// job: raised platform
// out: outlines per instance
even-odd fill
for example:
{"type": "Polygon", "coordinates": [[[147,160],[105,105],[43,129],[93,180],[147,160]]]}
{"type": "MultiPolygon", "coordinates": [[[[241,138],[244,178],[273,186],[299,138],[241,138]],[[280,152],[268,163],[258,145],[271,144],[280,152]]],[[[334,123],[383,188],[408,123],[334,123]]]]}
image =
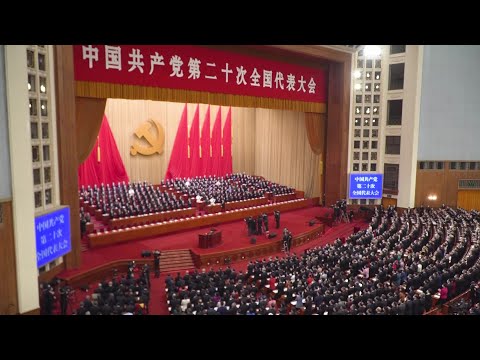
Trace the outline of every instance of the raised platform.
{"type": "Polygon", "coordinates": [[[114,219],[109,219],[109,226],[113,229],[124,227],[134,226],[152,223],[162,221],[167,221],[173,219],[177,219],[191,217],[196,214],[196,208],[192,208],[182,209],[170,211],[151,214],[114,219]]]}
{"type": "MultiPolygon", "coordinates": [[[[186,252],[190,252],[193,262],[191,264],[198,268],[205,266],[216,264],[224,264],[227,257],[233,262],[240,260],[245,260],[254,259],[276,253],[281,251],[281,243],[282,239],[277,237],[270,242],[257,245],[253,245],[248,247],[208,253],[200,253],[195,250],[176,250],[176,252],[182,251],[186,252]]],[[[69,286],[78,287],[109,278],[113,275],[113,269],[117,269],[119,273],[126,273],[129,261],[134,260],[138,266],[142,266],[147,263],[153,269],[153,258],[144,259],[137,256],[133,256],[129,259],[113,260],[98,266],[91,267],[82,271],[76,271],[57,276],[61,279],[69,286]]],[[[323,234],[325,229],[323,223],[308,231],[294,236],[293,241],[293,252],[296,247],[314,240],[323,234]]],[[[161,271],[172,271],[176,269],[184,268],[185,260],[182,260],[181,266],[161,260],[161,271]]],[[[166,253],[162,250],[162,254],[166,253]]]]}
{"type": "MultiPolygon", "coordinates": [[[[270,242],[257,245],[253,245],[248,247],[216,252],[207,254],[198,252],[195,249],[191,250],[192,256],[196,267],[208,266],[212,264],[228,264],[231,260],[233,262],[246,259],[253,259],[282,251],[282,236],[278,236],[270,242]]],[[[292,244],[294,252],[294,247],[298,246],[311,241],[324,234],[325,227],[322,223],[311,230],[304,233],[294,236],[292,244]]]]}
{"type": "Polygon", "coordinates": [[[313,199],[298,199],[280,203],[269,204],[250,208],[233,210],[220,213],[205,215],[176,220],[172,220],[145,225],[142,225],[129,228],[102,232],[88,235],[89,243],[91,248],[121,243],[129,241],[162,235],[201,227],[214,225],[243,219],[249,216],[257,216],[263,213],[272,214],[276,210],[283,212],[293,210],[304,208],[313,205],[318,204],[318,198],[313,199]]]}

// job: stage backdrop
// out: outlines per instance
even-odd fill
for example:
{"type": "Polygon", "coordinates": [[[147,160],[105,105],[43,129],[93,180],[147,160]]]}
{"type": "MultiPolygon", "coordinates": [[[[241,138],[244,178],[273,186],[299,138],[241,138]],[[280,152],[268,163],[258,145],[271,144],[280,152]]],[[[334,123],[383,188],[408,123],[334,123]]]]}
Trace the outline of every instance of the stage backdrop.
{"type": "MultiPolygon", "coordinates": [[[[320,196],[320,172],[321,155],[314,154],[309,143],[305,126],[305,113],[289,111],[232,107],[232,147],[233,171],[259,175],[271,180],[305,191],[307,196],[320,196]]],[[[168,165],[178,127],[185,105],[181,103],[140,100],[108,99],[105,112],[129,177],[131,181],[148,181],[157,184],[164,178],[168,165]],[[161,127],[165,137],[161,153],[147,156],[141,154],[131,155],[132,146],[151,147],[144,139],[140,140],[135,133],[146,126],[151,126],[152,142],[161,141],[162,135],[157,134],[155,122],[161,127]]],[[[193,120],[197,104],[187,104],[187,117],[189,131],[193,120]]],[[[202,129],[208,105],[199,103],[199,128],[202,129]]],[[[210,105],[210,129],[213,129],[219,106],[210,105]]],[[[221,107],[222,130],[230,107],[221,107]]]]}

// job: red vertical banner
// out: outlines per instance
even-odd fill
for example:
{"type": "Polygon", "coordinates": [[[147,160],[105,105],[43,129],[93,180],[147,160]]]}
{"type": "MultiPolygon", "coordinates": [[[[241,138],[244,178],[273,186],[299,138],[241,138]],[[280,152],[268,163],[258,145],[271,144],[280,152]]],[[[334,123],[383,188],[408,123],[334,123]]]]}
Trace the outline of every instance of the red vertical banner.
{"type": "Polygon", "coordinates": [[[212,170],[211,174],[219,176],[222,175],[222,156],[221,152],[222,144],[222,136],[221,131],[222,133],[221,118],[221,107],[219,107],[216,117],[212,132],[211,140],[212,154],[212,170]]]}
{"type": "Polygon", "coordinates": [[[188,133],[187,110],[187,105],[185,104],[181,119],[179,124],[177,132],[165,178],[168,179],[179,177],[183,177],[187,176],[189,171],[188,168],[189,164],[188,157],[188,133]]]}
{"type": "Polygon", "coordinates": [[[200,175],[201,171],[200,148],[199,150],[200,145],[199,132],[199,105],[197,105],[195,113],[190,130],[189,141],[190,170],[188,176],[194,177],[200,175]]]}
{"type": "Polygon", "coordinates": [[[96,142],[88,158],[79,166],[78,173],[78,180],[79,186],[84,186],[104,183],[105,184],[110,184],[114,182],[129,182],[129,178],[122,159],[118,150],[117,145],[109,125],[107,117],[104,115],[96,142]]]}
{"type": "Polygon", "coordinates": [[[206,112],[203,124],[201,136],[201,147],[200,151],[201,165],[201,171],[198,175],[207,175],[211,174],[211,170],[212,166],[211,167],[210,147],[211,143],[210,138],[210,105],[209,105],[206,112]]]}
{"type": "Polygon", "coordinates": [[[232,167],[233,169],[232,160],[232,126],[231,111],[231,107],[230,107],[227,115],[223,130],[222,147],[223,152],[222,159],[222,169],[223,167],[222,175],[232,174],[232,167]]]}

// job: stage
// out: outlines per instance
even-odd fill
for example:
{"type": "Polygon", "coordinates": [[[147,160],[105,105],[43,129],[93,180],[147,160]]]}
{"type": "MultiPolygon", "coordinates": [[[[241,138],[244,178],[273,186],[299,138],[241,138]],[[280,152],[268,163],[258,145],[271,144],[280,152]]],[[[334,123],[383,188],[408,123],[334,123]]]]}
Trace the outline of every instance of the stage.
{"type": "MultiPolygon", "coordinates": [[[[247,226],[243,220],[217,225],[216,229],[222,232],[222,243],[214,248],[202,249],[198,247],[198,235],[209,231],[212,227],[208,226],[171,234],[153,237],[151,238],[86,250],[82,254],[82,265],[79,269],[64,271],[59,275],[69,277],[108,263],[119,260],[137,259],[141,258],[141,252],[145,250],[152,251],[156,249],[161,251],[170,250],[190,249],[195,253],[203,255],[223,252],[236,249],[253,247],[247,232],[247,226]]],[[[280,229],[275,229],[275,223],[273,215],[269,216],[269,224],[270,232],[277,232],[277,237],[268,240],[265,236],[256,236],[256,245],[267,244],[281,239],[283,228],[287,227],[292,232],[293,236],[311,231],[320,226],[319,221],[314,218],[322,216],[332,209],[315,206],[287,212],[281,214],[280,229]],[[310,220],[316,220],[317,225],[312,226],[308,225],[310,220]]]]}

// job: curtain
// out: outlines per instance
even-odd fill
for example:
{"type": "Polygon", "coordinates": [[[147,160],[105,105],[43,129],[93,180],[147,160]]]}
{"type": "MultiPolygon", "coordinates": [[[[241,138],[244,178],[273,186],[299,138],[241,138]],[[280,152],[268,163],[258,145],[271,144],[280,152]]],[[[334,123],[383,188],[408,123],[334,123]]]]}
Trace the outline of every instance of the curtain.
{"type": "Polygon", "coordinates": [[[190,126],[189,143],[190,170],[190,176],[197,176],[201,174],[201,160],[199,154],[200,148],[199,150],[200,145],[199,138],[200,134],[199,133],[199,106],[197,105],[191,127],[190,126]]]}
{"type": "Polygon", "coordinates": [[[211,173],[207,175],[213,175],[220,176],[222,171],[221,143],[222,141],[221,132],[222,128],[221,123],[221,108],[219,107],[216,117],[211,137],[212,161],[212,166],[211,173]]]}
{"type": "Polygon", "coordinates": [[[260,109],[256,109],[255,118],[255,137],[256,141],[255,148],[255,174],[263,176],[267,179],[305,191],[306,196],[313,197],[320,196],[321,187],[319,166],[321,157],[313,152],[307,140],[307,132],[305,126],[305,114],[297,112],[260,109]]]}
{"type": "Polygon", "coordinates": [[[306,131],[309,143],[312,150],[315,154],[319,155],[324,152],[325,138],[325,134],[326,114],[312,113],[305,113],[305,123],[306,131]]]}
{"type": "Polygon", "coordinates": [[[78,173],[79,179],[79,186],[83,186],[105,183],[121,182],[123,181],[128,182],[129,180],[125,167],[121,158],[113,135],[110,128],[107,117],[104,116],[97,139],[90,154],[85,161],[79,167],[78,173]]]}
{"type": "Polygon", "coordinates": [[[185,103],[184,109],[177,132],[165,178],[168,179],[180,177],[184,177],[189,176],[189,172],[188,153],[188,125],[187,106],[185,103]]]}
{"type": "Polygon", "coordinates": [[[211,167],[212,169],[211,163],[210,148],[211,144],[210,131],[210,106],[208,106],[206,111],[202,129],[201,138],[201,162],[202,166],[200,175],[207,175],[211,173],[211,167]]]}
{"type": "MultiPolygon", "coordinates": [[[[322,156],[313,153],[308,140],[304,113],[274,110],[231,107],[232,143],[231,147],[233,172],[243,172],[262,175],[271,180],[305,191],[307,196],[320,196],[322,156]],[[281,161],[284,165],[281,172],[274,169],[281,161]],[[288,149],[292,149],[283,159],[280,154],[288,149]]],[[[105,112],[108,118],[123,161],[131,181],[146,181],[158,184],[164,178],[172,152],[174,142],[185,105],[180,103],[140,100],[108,99],[105,112]],[[149,156],[130,155],[131,145],[142,141],[132,134],[136,129],[151,118],[164,128],[165,144],[163,153],[149,156]]],[[[191,132],[197,106],[199,107],[202,157],[201,162],[205,169],[201,174],[210,174],[208,167],[210,152],[204,152],[205,147],[210,150],[210,133],[215,121],[210,121],[210,112],[216,115],[220,106],[199,103],[187,104],[188,127],[191,132]]],[[[223,132],[227,126],[228,108],[222,108],[221,115],[223,132]]],[[[224,145],[224,157],[227,152],[224,145]]]]}
{"type": "Polygon", "coordinates": [[[225,123],[223,130],[222,143],[222,175],[231,174],[232,172],[232,127],[231,110],[231,106],[228,111],[225,123]]]}
{"type": "Polygon", "coordinates": [[[223,106],[229,106],[255,108],[261,108],[308,112],[325,113],[327,104],[325,103],[300,101],[287,99],[280,99],[254,96],[238,95],[179,89],[160,88],[158,87],[95,82],[75,81],[75,88],[77,96],[92,98],[117,98],[135,100],[141,99],[166,102],[191,103],[200,103],[223,106]]]}
{"type": "Polygon", "coordinates": [[[105,112],[106,103],[107,99],[100,99],[76,97],[76,104],[75,108],[76,114],[76,123],[77,155],[78,164],[83,163],[90,154],[98,136],[105,112]]]}
{"type": "Polygon", "coordinates": [[[249,108],[232,107],[232,162],[233,172],[245,172],[249,174],[254,174],[255,172],[255,122],[255,109],[249,108]]]}

